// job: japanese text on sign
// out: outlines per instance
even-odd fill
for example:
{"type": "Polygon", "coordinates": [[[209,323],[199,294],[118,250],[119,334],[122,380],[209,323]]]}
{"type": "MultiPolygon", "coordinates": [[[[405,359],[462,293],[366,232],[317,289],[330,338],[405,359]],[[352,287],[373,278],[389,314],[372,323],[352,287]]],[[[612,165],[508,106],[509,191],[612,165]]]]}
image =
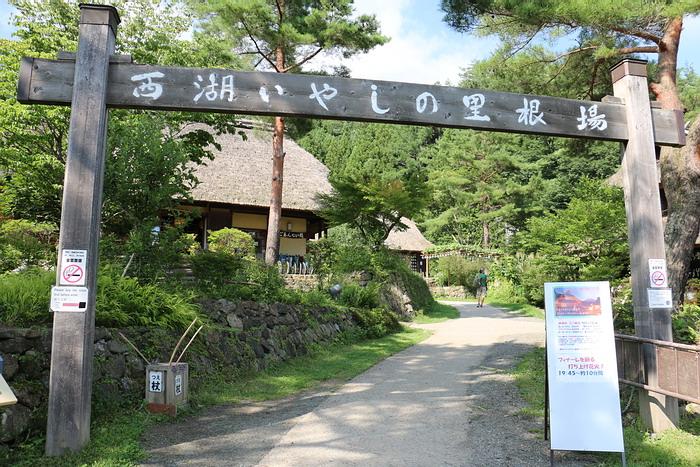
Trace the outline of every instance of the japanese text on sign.
{"type": "Polygon", "coordinates": [[[159,371],[149,371],[149,392],[163,392],[163,372],[159,371]]]}
{"type": "MultiPolygon", "coordinates": [[[[204,101],[232,102],[237,96],[235,75],[212,72],[206,76],[198,75],[191,85],[191,100],[196,103],[204,101]]],[[[166,91],[164,83],[158,80],[166,80],[167,76],[162,71],[132,75],[131,79],[136,85],[133,90],[133,95],[138,98],[156,100],[163,96],[166,91]]],[[[462,101],[464,109],[463,119],[468,120],[489,122],[501,113],[494,108],[492,109],[485,95],[480,93],[464,94],[462,101]]],[[[538,98],[523,98],[522,107],[511,109],[511,114],[517,117],[517,122],[524,127],[547,126],[547,115],[538,98]]],[[[591,130],[602,131],[609,127],[605,114],[599,113],[597,105],[580,106],[580,116],[571,118],[575,128],[582,132],[591,130]]],[[[312,100],[322,109],[330,112],[335,99],[342,95],[342,90],[326,82],[310,82],[308,93],[308,99],[312,100]]],[[[382,115],[391,111],[392,107],[382,102],[381,94],[383,90],[376,84],[371,84],[367,92],[368,110],[377,115],[382,115]]],[[[419,114],[439,112],[441,103],[432,93],[426,91],[415,97],[415,112],[419,114]]],[[[292,95],[279,85],[275,86],[276,93],[270,93],[267,86],[259,86],[258,94],[261,100],[268,105],[272,99],[292,99],[292,95]]]]}

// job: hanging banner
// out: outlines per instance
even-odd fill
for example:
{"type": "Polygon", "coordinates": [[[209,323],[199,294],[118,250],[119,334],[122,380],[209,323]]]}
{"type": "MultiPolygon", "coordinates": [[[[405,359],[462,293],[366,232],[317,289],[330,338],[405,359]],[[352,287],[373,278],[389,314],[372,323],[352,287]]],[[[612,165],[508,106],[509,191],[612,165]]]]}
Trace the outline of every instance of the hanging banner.
{"type": "Polygon", "coordinates": [[[549,382],[549,396],[551,425],[551,450],[624,452],[612,310],[609,282],[580,282],[576,283],[545,283],[545,297],[547,334],[547,367],[549,382]]]}

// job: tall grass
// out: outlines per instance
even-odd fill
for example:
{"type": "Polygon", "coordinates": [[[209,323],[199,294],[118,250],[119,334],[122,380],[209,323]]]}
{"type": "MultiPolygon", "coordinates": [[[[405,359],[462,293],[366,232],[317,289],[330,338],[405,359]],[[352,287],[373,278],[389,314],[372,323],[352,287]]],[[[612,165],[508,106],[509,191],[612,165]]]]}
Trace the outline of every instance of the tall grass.
{"type": "Polygon", "coordinates": [[[0,276],[0,323],[16,327],[46,324],[52,322],[52,316],[49,309],[50,303],[50,290],[55,281],[55,272],[35,268],[18,273],[0,276]]]}
{"type": "MultiPolygon", "coordinates": [[[[197,306],[192,303],[193,296],[182,291],[175,292],[164,289],[155,283],[142,284],[135,278],[123,277],[115,270],[108,268],[101,268],[98,277],[95,324],[104,327],[125,327],[138,326],[180,330],[185,329],[195,318],[200,316],[197,306]]],[[[17,327],[29,327],[51,324],[53,317],[50,308],[51,287],[55,282],[55,272],[38,269],[0,276],[0,324],[17,327]]]]}

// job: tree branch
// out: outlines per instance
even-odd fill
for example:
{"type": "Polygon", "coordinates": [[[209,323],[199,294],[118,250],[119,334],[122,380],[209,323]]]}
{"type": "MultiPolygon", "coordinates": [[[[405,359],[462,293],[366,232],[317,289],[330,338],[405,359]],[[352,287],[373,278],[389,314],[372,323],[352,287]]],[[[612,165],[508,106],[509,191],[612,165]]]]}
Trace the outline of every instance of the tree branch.
{"type": "Polygon", "coordinates": [[[276,66],[274,62],[267,56],[261,48],[253,35],[246,22],[242,20],[241,22],[249,37],[253,43],[258,54],[266,61],[277,71],[279,71],[276,66]]]}
{"type": "Polygon", "coordinates": [[[662,38],[641,30],[627,29],[619,27],[611,27],[611,30],[625,35],[629,35],[637,37],[657,44],[661,44],[662,38]]]}
{"type": "Polygon", "coordinates": [[[312,59],[317,55],[324,49],[323,47],[319,47],[316,51],[309,55],[299,62],[296,63],[290,66],[285,68],[282,72],[285,73],[292,70],[300,67],[305,63],[312,59]]]}

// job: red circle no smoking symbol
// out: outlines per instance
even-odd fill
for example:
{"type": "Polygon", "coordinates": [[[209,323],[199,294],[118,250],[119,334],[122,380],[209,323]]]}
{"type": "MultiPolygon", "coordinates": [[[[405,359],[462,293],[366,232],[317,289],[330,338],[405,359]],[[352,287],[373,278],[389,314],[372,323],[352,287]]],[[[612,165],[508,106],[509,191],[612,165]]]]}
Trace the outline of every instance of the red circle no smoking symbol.
{"type": "Polygon", "coordinates": [[[67,282],[72,284],[77,283],[82,279],[83,275],[83,270],[80,266],[76,265],[69,265],[64,269],[63,274],[63,279],[67,282]]]}
{"type": "Polygon", "coordinates": [[[654,286],[660,286],[664,285],[666,280],[665,277],[664,273],[660,271],[656,271],[652,273],[651,279],[654,286]]]}

